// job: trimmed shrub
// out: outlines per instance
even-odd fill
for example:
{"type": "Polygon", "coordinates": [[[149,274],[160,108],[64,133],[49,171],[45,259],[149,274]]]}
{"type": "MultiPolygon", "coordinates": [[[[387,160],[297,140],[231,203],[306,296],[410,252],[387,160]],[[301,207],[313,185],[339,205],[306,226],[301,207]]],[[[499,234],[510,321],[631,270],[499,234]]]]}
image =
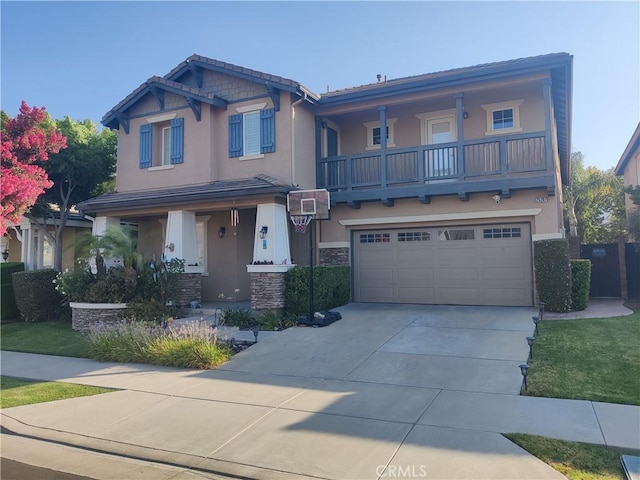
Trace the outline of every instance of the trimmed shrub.
{"type": "Polygon", "coordinates": [[[572,259],[571,262],[572,288],[572,310],[577,311],[586,309],[588,305],[589,294],[590,290],[591,268],[591,261],[587,259],[572,259]]]}
{"type": "Polygon", "coordinates": [[[0,263],[0,279],[1,283],[0,288],[0,318],[4,321],[19,318],[20,314],[16,302],[13,290],[12,274],[20,271],[24,271],[24,264],[20,262],[7,262],[3,263],[0,263]]]}
{"type": "Polygon", "coordinates": [[[257,320],[255,319],[251,310],[245,309],[233,309],[229,308],[224,310],[223,315],[223,321],[225,326],[235,326],[242,330],[249,330],[258,324],[257,320]]]}
{"type": "Polygon", "coordinates": [[[552,312],[566,312],[571,309],[571,272],[568,241],[564,239],[553,239],[551,240],[542,240],[534,242],[534,258],[536,287],[539,300],[545,303],[545,309],[552,312]]]}
{"type": "MultiPolygon", "coordinates": [[[[314,311],[327,310],[349,303],[351,297],[350,282],[350,267],[342,266],[314,266],[314,311]]],[[[285,273],[285,312],[290,315],[297,315],[309,313],[309,266],[296,266],[285,273]]]]}
{"type": "Polygon", "coordinates": [[[13,286],[16,302],[22,319],[28,322],[38,322],[58,319],[60,315],[60,308],[62,296],[56,291],[54,281],[58,273],[55,269],[46,269],[42,270],[17,272],[13,274],[13,286]]]}

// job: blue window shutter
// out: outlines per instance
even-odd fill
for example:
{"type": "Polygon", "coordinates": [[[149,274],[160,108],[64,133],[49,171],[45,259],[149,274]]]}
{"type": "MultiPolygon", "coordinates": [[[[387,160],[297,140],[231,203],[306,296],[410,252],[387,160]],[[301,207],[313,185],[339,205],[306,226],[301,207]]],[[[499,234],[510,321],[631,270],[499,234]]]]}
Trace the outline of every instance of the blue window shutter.
{"type": "Polygon", "coordinates": [[[242,114],[237,114],[229,116],[229,157],[231,158],[243,156],[243,126],[242,124],[243,118],[242,114]]]}
{"type": "Polygon", "coordinates": [[[182,164],[184,160],[184,117],[176,118],[171,120],[171,155],[170,164],[182,164]]]}
{"type": "Polygon", "coordinates": [[[152,124],[142,124],[140,127],[140,152],[139,167],[142,169],[151,167],[152,163],[152,124]]]}
{"type": "Polygon", "coordinates": [[[271,153],[275,152],[275,109],[269,109],[261,110],[260,114],[261,122],[261,153],[271,153]]]}

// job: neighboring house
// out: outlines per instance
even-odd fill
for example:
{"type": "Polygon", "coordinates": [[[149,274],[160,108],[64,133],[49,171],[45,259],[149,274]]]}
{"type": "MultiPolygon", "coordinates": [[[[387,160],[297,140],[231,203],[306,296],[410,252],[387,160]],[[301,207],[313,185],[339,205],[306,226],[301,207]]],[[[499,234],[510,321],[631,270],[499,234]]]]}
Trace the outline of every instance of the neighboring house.
{"type": "MultiPolygon", "coordinates": [[[[640,186],[640,124],[639,122],[615,169],[615,174],[623,177],[625,187],[632,186],[630,187],[640,186]]],[[[629,195],[625,194],[626,210],[628,214],[638,208],[631,200],[629,195]]]]}
{"type": "Polygon", "coordinates": [[[393,80],[381,79],[373,84],[317,95],[294,81],[194,55],[163,77],[151,77],[104,116],[103,125],[119,130],[116,192],[85,201],[77,207],[96,216],[95,232],[122,221],[137,223],[142,253],[185,258],[189,271],[203,273],[203,300],[216,300],[220,293],[251,302],[255,309],[281,307],[271,300],[292,260],[308,258],[307,236],[292,233],[285,207],[286,194],[293,189],[327,188],[331,193],[331,220],[319,222],[315,237],[318,263],[351,265],[353,301],[371,302],[485,305],[532,305],[534,301],[532,240],[563,237],[562,184],[568,181],[570,156],[572,55],[561,53],[495,63],[393,80]],[[251,265],[271,261],[275,265],[251,265]]]}
{"type": "MultiPolygon", "coordinates": [[[[8,251],[8,257],[6,261],[13,262],[24,262],[26,270],[33,270],[45,268],[53,268],[54,262],[54,246],[47,235],[42,234],[38,223],[25,214],[19,223],[9,227],[1,242],[0,251],[8,251]]],[[[92,228],[92,221],[77,213],[71,213],[66,223],[63,235],[63,248],[62,269],[73,269],[75,260],[75,253],[74,249],[76,234],[82,231],[86,231],[92,228]]],[[[55,227],[52,220],[48,219],[46,223],[50,233],[55,236],[55,227]]]]}

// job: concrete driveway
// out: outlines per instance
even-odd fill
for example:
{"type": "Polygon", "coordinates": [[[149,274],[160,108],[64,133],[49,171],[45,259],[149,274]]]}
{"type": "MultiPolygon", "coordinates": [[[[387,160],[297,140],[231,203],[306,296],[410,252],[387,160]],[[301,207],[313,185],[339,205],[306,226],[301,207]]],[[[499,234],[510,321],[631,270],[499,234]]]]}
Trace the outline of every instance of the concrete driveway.
{"type": "Polygon", "coordinates": [[[216,371],[198,371],[141,365],[99,363],[91,360],[2,352],[2,374],[11,376],[62,381],[116,388],[121,390],[101,395],[5,409],[0,414],[2,428],[18,435],[2,435],[2,456],[17,461],[101,479],[121,478],[160,479],[196,478],[319,479],[447,478],[458,479],[562,479],[562,475],[504,438],[502,432],[521,432],[586,442],[628,447],[638,443],[637,432],[628,418],[640,418],[640,408],[581,401],[517,396],[521,382],[518,365],[526,360],[528,352],[525,337],[533,332],[532,309],[352,304],[339,309],[344,319],[326,328],[297,328],[266,337],[216,371]],[[70,445],[110,454],[105,455],[74,449],[70,445]]]}
{"type": "Polygon", "coordinates": [[[529,349],[525,338],[533,333],[534,326],[531,317],[537,312],[531,308],[511,307],[481,307],[363,304],[350,304],[335,310],[341,312],[344,319],[328,327],[291,329],[260,342],[244,354],[240,354],[223,366],[222,370],[254,373],[355,381],[471,392],[518,394],[522,383],[519,365],[526,362],[529,349]]]}

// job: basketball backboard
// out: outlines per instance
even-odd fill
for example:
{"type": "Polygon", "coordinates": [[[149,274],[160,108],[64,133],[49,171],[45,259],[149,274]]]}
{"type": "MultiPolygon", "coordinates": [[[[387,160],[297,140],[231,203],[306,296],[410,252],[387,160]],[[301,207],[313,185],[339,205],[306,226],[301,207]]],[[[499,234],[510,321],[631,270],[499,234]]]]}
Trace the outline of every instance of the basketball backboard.
{"type": "Polygon", "coordinates": [[[330,195],[328,190],[324,189],[317,189],[315,190],[305,190],[291,191],[287,197],[287,207],[290,216],[304,216],[309,215],[316,220],[325,220],[329,219],[330,201],[330,195]]]}

